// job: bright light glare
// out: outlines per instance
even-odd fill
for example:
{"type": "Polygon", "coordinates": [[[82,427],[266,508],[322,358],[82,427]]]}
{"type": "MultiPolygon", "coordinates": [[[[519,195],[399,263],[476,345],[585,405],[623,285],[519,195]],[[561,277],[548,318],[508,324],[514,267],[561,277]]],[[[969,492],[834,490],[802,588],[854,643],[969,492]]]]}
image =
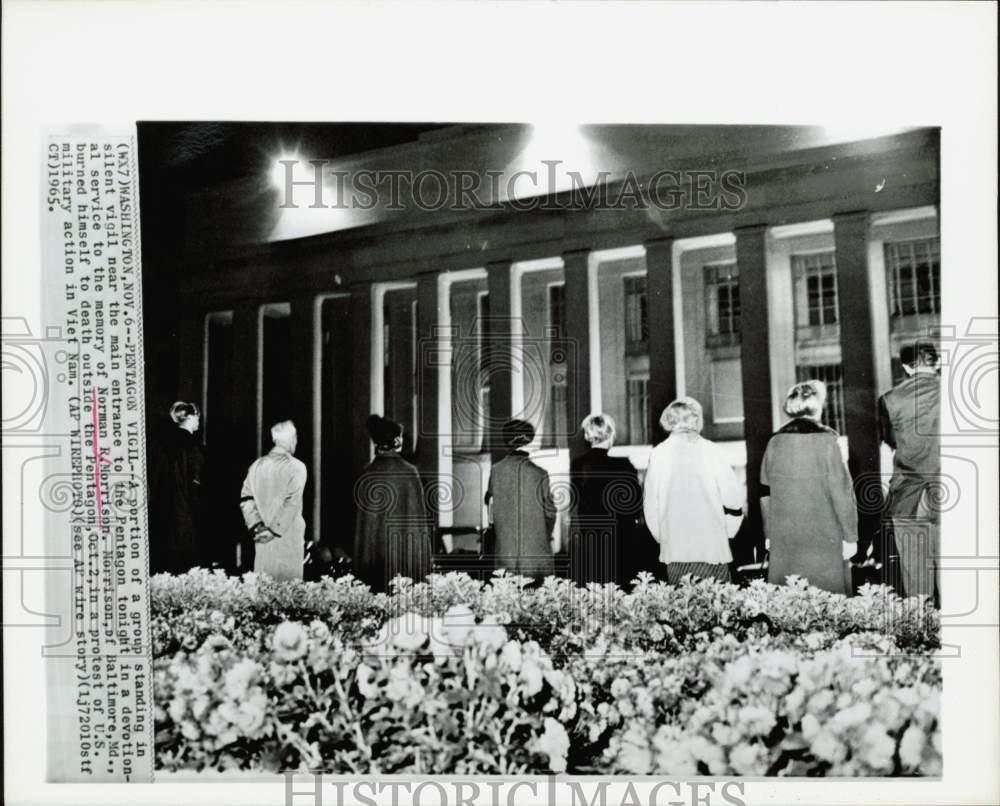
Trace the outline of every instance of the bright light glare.
{"type": "Polygon", "coordinates": [[[529,171],[537,174],[537,183],[527,176],[520,176],[511,189],[511,197],[518,198],[555,193],[571,188],[574,184],[569,172],[577,173],[586,182],[596,171],[591,145],[580,126],[560,121],[546,121],[533,124],[528,144],[508,167],[506,172],[509,177],[516,171],[529,171]]]}
{"type": "Polygon", "coordinates": [[[284,190],[286,181],[286,172],[290,167],[292,179],[298,179],[301,171],[301,159],[297,153],[282,153],[273,162],[270,178],[273,185],[279,189],[284,190]],[[283,164],[283,161],[294,161],[295,165],[289,166],[283,164]]]}

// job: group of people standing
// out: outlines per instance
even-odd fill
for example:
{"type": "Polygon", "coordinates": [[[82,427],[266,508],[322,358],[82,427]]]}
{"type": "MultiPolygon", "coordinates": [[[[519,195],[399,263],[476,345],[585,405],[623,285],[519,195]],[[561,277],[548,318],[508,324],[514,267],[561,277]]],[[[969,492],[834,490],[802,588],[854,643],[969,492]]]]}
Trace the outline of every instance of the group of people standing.
{"type": "MultiPolygon", "coordinates": [[[[614,582],[626,587],[643,570],[675,583],[688,575],[729,581],[733,558],[730,543],[741,527],[746,509],[745,492],[724,449],[703,437],[703,409],[695,399],[684,396],[666,406],[659,421],[669,436],[652,449],[643,483],[629,458],[611,455],[616,425],[608,414],[591,414],[580,426],[589,448],[570,462],[569,551],[571,575],[579,583],[614,582]]],[[[787,394],[783,409],[790,419],[769,440],[760,469],[760,509],[769,552],[768,581],[782,585],[793,574],[833,593],[852,593],[850,560],[858,554],[858,512],[853,481],[843,460],[836,431],[821,423],[827,387],[815,380],[795,384],[787,394]]],[[[900,358],[908,378],[878,401],[882,439],[896,451],[886,513],[892,524],[907,592],[936,596],[937,525],[930,501],[939,472],[938,427],[940,399],[936,349],[930,343],[920,342],[904,349],[900,358]],[[904,528],[916,519],[931,529],[904,528]]],[[[375,454],[356,483],[352,573],[379,591],[397,574],[419,580],[432,570],[433,524],[419,471],[402,457],[403,429],[399,424],[373,413],[367,423],[375,454]]],[[[527,452],[536,435],[531,423],[511,419],[500,432],[508,453],[493,463],[485,497],[489,515],[490,554],[497,567],[538,580],[554,574],[554,557],[559,548],[556,507],[549,475],[527,452]]],[[[279,578],[302,578],[306,536],[301,504],[308,470],[294,455],[298,439],[293,422],[284,420],[270,429],[274,448],[251,465],[241,488],[240,511],[256,550],[253,570],[279,578]]],[[[169,558],[155,570],[185,570],[197,564],[203,457],[195,435],[201,418],[196,405],[178,401],[169,412],[178,429],[162,455],[169,472],[162,473],[158,511],[171,508],[169,558]]]]}

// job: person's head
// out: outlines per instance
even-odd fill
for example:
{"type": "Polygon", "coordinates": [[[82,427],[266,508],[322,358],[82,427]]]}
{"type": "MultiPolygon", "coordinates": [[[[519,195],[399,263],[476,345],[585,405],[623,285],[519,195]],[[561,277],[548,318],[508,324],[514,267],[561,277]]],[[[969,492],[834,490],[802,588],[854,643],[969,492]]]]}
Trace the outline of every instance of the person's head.
{"type": "Polygon", "coordinates": [[[682,397],[669,404],[662,413],[660,423],[664,430],[669,433],[689,433],[700,434],[704,424],[702,407],[698,401],[690,397],[682,397]]]}
{"type": "Polygon", "coordinates": [[[403,443],[403,428],[400,424],[376,414],[371,414],[366,422],[369,435],[377,450],[382,451],[398,451],[402,449],[403,443]]]}
{"type": "Polygon", "coordinates": [[[928,341],[918,340],[912,344],[903,346],[900,351],[900,360],[906,375],[912,375],[919,369],[937,370],[939,358],[935,345],[928,341]]]}
{"type": "Polygon", "coordinates": [[[534,440],[535,434],[535,429],[529,422],[517,419],[513,419],[506,422],[502,427],[502,438],[505,445],[511,449],[517,449],[522,448],[528,445],[534,440]]]}
{"type": "Polygon", "coordinates": [[[200,412],[196,404],[192,402],[177,401],[170,407],[169,414],[174,423],[179,427],[193,434],[198,428],[200,424],[200,412]]]}
{"type": "Polygon", "coordinates": [[[601,413],[588,416],[581,425],[584,438],[592,447],[609,448],[613,445],[616,432],[615,424],[612,418],[606,414],[601,413]]]}
{"type": "Polygon", "coordinates": [[[784,410],[787,415],[794,418],[803,417],[818,421],[821,419],[827,393],[826,386],[821,380],[810,380],[795,384],[789,391],[785,398],[784,410]]]}
{"type": "Polygon", "coordinates": [[[294,454],[297,444],[297,432],[294,424],[290,419],[276,423],[271,429],[271,435],[274,445],[287,451],[294,454]]]}

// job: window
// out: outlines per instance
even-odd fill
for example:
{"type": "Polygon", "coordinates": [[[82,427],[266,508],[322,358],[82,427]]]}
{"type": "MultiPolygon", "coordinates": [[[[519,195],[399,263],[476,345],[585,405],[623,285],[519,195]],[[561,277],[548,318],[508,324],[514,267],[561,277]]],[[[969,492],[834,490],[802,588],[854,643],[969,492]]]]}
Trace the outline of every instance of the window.
{"type": "Polygon", "coordinates": [[[890,312],[893,318],[919,314],[940,314],[940,238],[924,239],[885,244],[886,268],[889,282],[890,312]]]}
{"type": "Polygon", "coordinates": [[[552,427],[546,447],[567,448],[569,435],[567,415],[567,388],[564,374],[560,380],[554,380],[550,387],[550,401],[552,416],[552,427]]]}
{"type": "Polygon", "coordinates": [[[649,404],[649,378],[644,376],[629,376],[627,383],[626,391],[627,421],[629,444],[637,445],[648,444],[649,404]]]}
{"type": "Polygon", "coordinates": [[[794,275],[800,288],[798,296],[801,301],[805,301],[798,312],[798,323],[800,327],[817,327],[836,324],[838,320],[838,304],[836,266],[833,252],[817,254],[793,256],[792,261],[794,275]],[[804,283],[805,296],[802,300],[801,287],[804,283]]]}
{"type": "Polygon", "coordinates": [[[624,278],[626,345],[627,349],[644,351],[647,349],[649,332],[646,286],[646,276],[628,276],[624,278]]]}
{"type": "Polygon", "coordinates": [[[706,327],[709,346],[719,346],[739,343],[740,323],[739,275],[736,263],[705,266],[706,300],[706,327]]]}
{"type": "Polygon", "coordinates": [[[838,364],[824,364],[822,365],[801,365],[796,368],[797,381],[816,380],[824,382],[827,388],[827,397],[823,414],[823,422],[843,435],[845,428],[844,413],[845,409],[842,376],[842,366],[838,364]]]}

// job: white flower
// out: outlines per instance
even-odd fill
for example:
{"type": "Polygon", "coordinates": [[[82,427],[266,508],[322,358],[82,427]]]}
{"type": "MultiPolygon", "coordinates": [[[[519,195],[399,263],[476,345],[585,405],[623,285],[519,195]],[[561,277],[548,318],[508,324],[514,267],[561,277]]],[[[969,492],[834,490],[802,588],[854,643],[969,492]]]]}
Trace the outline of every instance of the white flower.
{"type": "Polygon", "coordinates": [[[430,623],[428,619],[420,614],[410,612],[389,621],[388,630],[393,646],[404,651],[415,651],[424,644],[428,636],[430,623]]]}
{"type": "Polygon", "coordinates": [[[834,701],[834,695],[830,690],[824,689],[813,695],[808,701],[806,707],[808,713],[815,715],[822,714],[828,710],[834,701]]]}
{"type": "Polygon", "coordinates": [[[175,697],[171,701],[168,707],[168,712],[171,718],[175,723],[179,723],[183,720],[187,708],[185,700],[179,697],[175,697]]]}
{"type": "Polygon", "coordinates": [[[520,678],[524,686],[525,696],[532,697],[536,695],[541,691],[544,678],[542,669],[534,658],[527,658],[523,660],[520,672],[520,678]]]}
{"type": "Polygon", "coordinates": [[[302,625],[296,622],[286,622],[279,625],[275,630],[272,637],[272,648],[276,657],[287,662],[292,662],[304,656],[308,649],[308,636],[302,625]]]}
{"type": "Polygon", "coordinates": [[[861,724],[867,721],[871,715],[872,709],[868,703],[861,702],[840,711],[834,716],[830,723],[831,727],[835,732],[839,732],[861,724]]]}
{"type": "Polygon", "coordinates": [[[197,740],[200,736],[200,732],[196,724],[189,720],[184,720],[181,725],[181,732],[184,737],[192,741],[197,740]]]}
{"type": "Polygon", "coordinates": [[[631,690],[631,684],[625,678],[619,677],[612,682],[610,691],[612,696],[617,699],[625,696],[631,690]]]}
{"type": "Polygon", "coordinates": [[[810,747],[811,752],[818,758],[835,764],[845,760],[847,756],[847,747],[830,732],[825,730],[819,732],[812,741],[810,747]]]}
{"type": "Polygon", "coordinates": [[[746,732],[752,735],[767,735],[777,723],[774,713],[765,707],[756,705],[749,705],[740,709],[738,715],[740,724],[746,732]]]}
{"type": "Polygon", "coordinates": [[[811,714],[806,714],[801,721],[801,729],[803,736],[806,740],[812,740],[821,729],[821,725],[815,716],[811,714]]]}
{"type": "Polygon", "coordinates": [[[910,725],[903,734],[899,747],[900,760],[905,768],[912,770],[917,769],[920,765],[926,742],[926,733],[915,725],[910,725]]]}
{"type": "Polygon", "coordinates": [[[624,735],[618,753],[617,760],[620,766],[627,772],[634,774],[649,774],[652,770],[652,754],[645,735],[637,725],[633,724],[624,735]]]}
{"type": "Polygon", "coordinates": [[[521,670],[522,662],[522,656],[521,647],[519,643],[515,641],[510,641],[503,646],[500,655],[500,662],[502,667],[516,673],[521,670]]]}
{"type": "Polygon", "coordinates": [[[570,746],[569,737],[561,723],[550,717],[546,717],[544,721],[544,732],[535,742],[532,746],[532,751],[546,755],[549,760],[549,768],[555,773],[566,772],[566,759],[570,746]]]}
{"type": "Polygon", "coordinates": [[[243,658],[227,671],[224,677],[224,686],[226,695],[231,699],[238,700],[245,696],[248,688],[257,671],[257,665],[251,660],[243,658]]]}
{"type": "Polygon", "coordinates": [[[761,750],[758,744],[752,745],[742,742],[731,749],[729,756],[729,764],[733,771],[741,775],[762,775],[761,762],[761,750]]]}
{"type": "Polygon", "coordinates": [[[893,763],[893,757],[895,750],[895,743],[882,726],[878,725],[869,726],[863,736],[863,744],[865,748],[862,758],[867,765],[873,769],[881,771],[891,771],[893,763]]]}
{"type": "Polygon", "coordinates": [[[739,732],[729,725],[718,721],[711,729],[713,740],[718,744],[724,746],[730,746],[736,744],[740,738],[739,732]]]}
{"type": "Polygon", "coordinates": [[[466,605],[454,605],[447,610],[443,617],[444,641],[459,646],[464,646],[471,636],[475,626],[475,616],[472,610],[466,605]]]}
{"type": "Polygon", "coordinates": [[[325,641],[330,635],[330,630],[324,622],[319,620],[313,620],[309,626],[309,634],[312,639],[316,641],[325,641]]]}
{"type": "Polygon", "coordinates": [[[473,636],[476,643],[480,646],[490,650],[496,650],[501,648],[507,641],[507,632],[493,617],[488,616],[483,619],[481,623],[475,627],[473,636]]]}
{"type": "Polygon", "coordinates": [[[379,687],[374,683],[375,677],[375,671],[370,667],[363,663],[358,666],[356,673],[356,678],[359,691],[365,698],[370,699],[377,697],[379,694],[379,687]]]}

